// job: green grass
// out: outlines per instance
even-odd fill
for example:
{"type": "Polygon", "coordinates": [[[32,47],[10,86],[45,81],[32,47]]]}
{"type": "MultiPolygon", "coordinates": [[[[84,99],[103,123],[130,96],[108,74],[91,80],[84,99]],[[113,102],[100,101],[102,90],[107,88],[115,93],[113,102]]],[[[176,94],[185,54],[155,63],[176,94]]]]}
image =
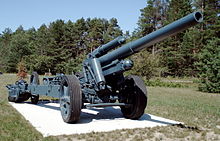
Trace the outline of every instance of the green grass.
{"type": "Polygon", "coordinates": [[[215,129],[216,125],[220,125],[220,94],[216,94],[204,93],[198,91],[194,89],[178,88],[164,88],[158,87],[160,88],[149,88],[149,98],[150,96],[149,105],[147,111],[147,112],[152,113],[156,115],[181,121],[188,125],[209,128],[215,129]]]}
{"type": "Polygon", "coordinates": [[[47,140],[52,140],[56,139],[51,137],[45,138],[43,138],[43,137],[40,133],[36,131],[36,129],[31,126],[20,114],[10,105],[8,104],[7,97],[7,90],[5,86],[6,84],[10,84],[14,83],[17,78],[16,79],[16,75],[6,74],[2,75],[0,75],[0,140],[3,141],[7,141],[18,140],[22,141],[47,140]]]}
{"type": "Polygon", "coordinates": [[[110,132],[105,132],[97,133],[93,132],[88,134],[78,134],[66,136],[67,135],[62,136],[50,137],[45,138],[24,119],[12,106],[8,104],[7,97],[7,90],[4,85],[13,83],[16,79],[16,75],[5,74],[0,76],[0,140],[19,140],[23,141],[28,140],[220,140],[220,94],[216,94],[204,93],[197,91],[196,87],[188,88],[175,88],[153,87],[149,87],[148,90],[149,95],[148,106],[145,112],[155,115],[160,116],[174,120],[184,122],[184,125],[175,126],[159,127],[139,129],[119,130],[114,131],[110,132]]]}

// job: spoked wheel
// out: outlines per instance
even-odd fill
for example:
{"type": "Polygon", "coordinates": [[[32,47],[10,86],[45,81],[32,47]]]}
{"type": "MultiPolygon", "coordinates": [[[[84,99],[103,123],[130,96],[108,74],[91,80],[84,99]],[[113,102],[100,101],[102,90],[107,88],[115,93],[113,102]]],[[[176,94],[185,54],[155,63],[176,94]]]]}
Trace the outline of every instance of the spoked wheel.
{"type": "Polygon", "coordinates": [[[61,114],[64,121],[64,122],[69,123],[74,123],[78,121],[80,117],[82,104],[82,94],[81,87],[79,81],[75,75],[70,75],[68,76],[63,76],[63,79],[61,83],[60,103],[61,114]]]}
{"type": "MultiPolygon", "coordinates": [[[[40,84],[39,77],[38,73],[37,72],[33,72],[30,78],[30,84],[33,85],[39,85],[40,84]]],[[[37,104],[39,100],[39,95],[32,95],[30,96],[31,98],[31,103],[33,104],[37,104]]]]}
{"type": "Polygon", "coordinates": [[[128,104],[132,105],[128,107],[121,107],[121,111],[122,111],[124,117],[130,119],[139,119],[144,113],[145,109],[147,105],[147,90],[145,85],[143,81],[139,76],[131,75],[125,78],[125,90],[123,91],[123,95],[122,102],[128,104]]]}

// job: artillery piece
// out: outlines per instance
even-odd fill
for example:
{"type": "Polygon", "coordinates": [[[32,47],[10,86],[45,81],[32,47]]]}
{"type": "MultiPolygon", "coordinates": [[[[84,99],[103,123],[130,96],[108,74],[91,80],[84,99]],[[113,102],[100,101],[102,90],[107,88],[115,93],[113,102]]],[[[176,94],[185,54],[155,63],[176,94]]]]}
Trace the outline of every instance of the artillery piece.
{"type": "Polygon", "coordinates": [[[158,30],[132,42],[122,45],[126,40],[121,36],[106,44],[99,47],[89,54],[82,64],[82,72],[71,75],[59,75],[52,77],[47,77],[43,78],[43,84],[39,84],[39,75],[35,72],[31,75],[29,85],[25,80],[20,80],[13,84],[7,85],[9,92],[8,100],[12,102],[22,102],[27,100],[30,98],[32,103],[37,104],[40,95],[51,96],[57,98],[59,97],[61,114],[64,121],[68,123],[76,123],[80,118],[81,109],[85,107],[97,107],[116,106],[120,106],[123,117],[131,119],[139,119],[143,114],[147,105],[147,99],[148,99],[146,86],[141,78],[134,75],[124,76],[124,72],[132,68],[133,64],[132,60],[123,60],[126,58],[138,52],[142,49],[148,47],[190,27],[195,25],[203,20],[203,15],[199,12],[194,12],[158,30]],[[122,46],[114,50],[112,50],[118,46],[122,46]],[[89,103],[85,105],[84,103],[89,103]],[[109,52],[110,50],[114,51],[109,52]]]}

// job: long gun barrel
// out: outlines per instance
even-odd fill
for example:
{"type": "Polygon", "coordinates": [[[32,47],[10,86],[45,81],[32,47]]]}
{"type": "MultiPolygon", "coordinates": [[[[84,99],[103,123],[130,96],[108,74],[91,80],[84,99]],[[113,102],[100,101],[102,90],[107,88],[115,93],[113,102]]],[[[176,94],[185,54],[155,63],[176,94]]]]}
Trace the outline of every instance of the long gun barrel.
{"type": "Polygon", "coordinates": [[[104,45],[101,46],[94,50],[90,55],[92,55],[94,57],[99,57],[105,54],[112,49],[113,49],[118,46],[124,43],[125,42],[125,38],[121,36],[118,37],[104,45]]]}
{"type": "Polygon", "coordinates": [[[126,40],[120,36],[112,41],[99,47],[89,54],[83,62],[82,68],[82,72],[76,73],[76,75],[65,75],[61,74],[56,76],[43,78],[43,84],[39,84],[39,75],[35,72],[30,76],[30,85],[24,80],[18,80],[15,84],[7,85],[9,92],[8,100],[11,102],[22,102],[27,100],[30,98],[33,104],[37,103],[40,95],[55,97],[60,99],[60,107],[63,120],[68,123],[76,123],[80,118],[81,108],[88,107],[120,106],[123,117],[130,119],[139,119],[144,114],[148,98],[147,90],[144,81],[139,76],[133,75],[124,76],[124,72],[130,70],[134,64],[130,59],[123,60],[127,57],[143,49],[161,41],[168,37],[173,35],[202,21],[203,17],[200,12],[194,12],[164,27],[141,38],[135,41],[126,44],[110,52],[113,49],[121,45],[126,40]],[[91,103],[89,104],[83,105],[83,103],[91,103]]]}
{"type": "Polygon", "coordinates": [[[117,49],[111,52],[100,57],[99,58],[100,64],[103,66],[117,59],[123,59],[139,51],[144,48],[148,47],[165,39],[182,31],[201,22],[203,19],[202,13],[198,12],[194,12],[166,26],[139,39],[132,42],[128,43],[117,49]]]}

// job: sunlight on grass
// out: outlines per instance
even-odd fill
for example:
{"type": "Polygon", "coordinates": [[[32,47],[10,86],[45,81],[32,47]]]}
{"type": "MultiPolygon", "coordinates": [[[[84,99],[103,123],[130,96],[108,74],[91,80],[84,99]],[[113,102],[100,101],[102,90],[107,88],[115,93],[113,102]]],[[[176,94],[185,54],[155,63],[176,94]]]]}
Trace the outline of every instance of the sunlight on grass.
{"type": "Polygon", "coordinates": [[[68,140],[135,140],[142,140],[146,139],[155,140],[170,140],[168,139],[177,140],[184,138],[190,140],[219,140],[220,138],[220,94],[216,94],[204,93],[200,92],[195,88],[175,88],[153,87],[148,87],[148,106],[145,112],[155,115],[164,117],[170,119],[186,123],[183,127],[177,126],[160,127],[139,129],[130,129],[118,130],[110,132],[104,133],[105,132],[97,133],[94,132],[86,134],[75,135],[51,137],[43,138],[41,134],[34,129],[12,106],[8,104],[7,97],[8,93],[5,85],[14,83],[17,78],[15,74],[5,74],[0,76],[0,140],[22,140],[68,140]]]}
{"type": "Polygon", "coordinates": [[[165,117],[184,122],[186,124],[192,125],[195,126],[199,126],[209,128],[214,128],[217,126],[215,125],[220,125],[220,94],[216,94],[204,93],[197,91],[193,89],[177,88],[156,88],[150,87],[149,90],[149,95],[150,101],[149,99],[148,107],[146,112],[165,117]]]}
{"type": "Polygon", "coordinates": [[[7,96],[8,96],[7,88],[5,86],[8,84],[13,84],[17,78],[15,74],[2,74],[4,75],[0,75],[0,140],[5,141],[19,140],[23,141],[40,140],[53,140],[55,139],[50,137],[48,138],[43,138],[43,137],[40,133],[36,131],[37,130],[19,114],[12,106],[8,104],[7,96]]]}

